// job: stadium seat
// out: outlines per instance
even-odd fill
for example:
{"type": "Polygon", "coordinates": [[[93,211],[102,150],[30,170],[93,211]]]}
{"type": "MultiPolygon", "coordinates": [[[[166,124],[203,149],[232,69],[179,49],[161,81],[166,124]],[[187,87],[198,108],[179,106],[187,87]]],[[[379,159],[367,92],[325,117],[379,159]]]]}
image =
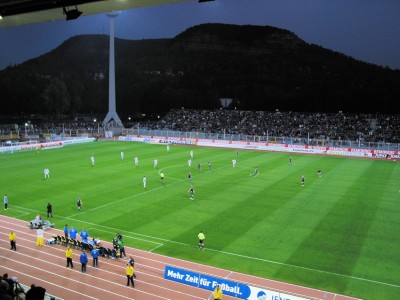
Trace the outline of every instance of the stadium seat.
{"type": "Polygon", "coordinates": [[[81,242],[82,248],[82,250],[87,251],[88,249],[88,244],[83,242],[81,242]]]}
{"type": "Polygon", "coordinates": [[[75,249],[79,247],[78,244],[77,240],[73,239],[69,239],[70,245],[71,247],[75,248],[75,249]]]}
{"type": "Polygon", "coordinates": [[[57,235],[56,238],[57,244],[58,242],[61,246],[62,242],[62,237],[59,235],[57,235]]]}
{"type": "Polygon", "coordinates": [[[66,244],[66,246],[68,246],[72,244],[73,244],[72,239],[71,239],[67,237],[65,238],[66,244]]]}
{"type": "Polygon", "coordinates": [[[113,250],[109,248],[106,248],[107,253],[107,257],[109,258],[113,256],[113,250]]]}
{"type": "Polygon", "coordinates": [[[56,239],[53,237],[49,239],[48,238],[46,244],[48,245],[52,245],[56,244],[56,239]]]}
{"type": "Polygon", "coordinates": [[[84,250],[84,246],[82,242],[77,240],[77,242],[76,240],[78,248],[81,248],[79,249],[84,250]]]}

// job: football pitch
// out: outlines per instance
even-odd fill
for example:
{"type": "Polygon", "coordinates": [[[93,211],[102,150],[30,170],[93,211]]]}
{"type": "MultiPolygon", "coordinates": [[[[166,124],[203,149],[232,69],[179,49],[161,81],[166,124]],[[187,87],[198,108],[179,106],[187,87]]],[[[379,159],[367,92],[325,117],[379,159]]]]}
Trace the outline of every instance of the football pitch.
{"type": "Polygon", "coordinates": [[[153,145],[132,142],[101,141],[53,149],[0,154],[0,193],[8,195],[9,209],[1,212],[8,216],[30,221],[39,213],[46,219],[46,206],[49,201],[53,206],[53,221],[60,230],[67,224],[81,230],[85,227],[91,236],[110,242],[118,232],[123,235],[125,244],[132,247],[235,271],[366,299],[396,299],[400,292],[400,164],[393,161],[250,151],[246,150],[219,149],[188,146],[171,146],[168,153],[165,145],[153,145]],[[198,234],[201,229],[205,234],[205,251],[198,250],[198,234]],[[76,202],[79,196],[83,202],[82,210],[78,212],[76,202]],[[194,153],[192,167],[187,166],[191,149],[194,153]],[[194,200],[190,200],[189,189],[192,184],[195,191],[194,200]],[[44,168],[50,169],[50,179],[44,179],[44,168]],[[143,187],[143,176],[147,177],[147,187],[143,187]],[[138,157],[139,165],[135,167],[134,156],[138,157]],[[301,185],[301,176],[305,175],[305,185],[301,185]],[[95,166],[91,164],[90,156],[95,157],[95,166]],[[191,182],[187,181],[189,170],[192,175],[191,182]],[[165,174],[164,182],[160,178],[160,171],[165,174]],[[158,167],[153,166],[154,159],[158,159],[158,167]],[[260,172],[253,176],[256,167],[260,172]],[[232,160],[238,161],[233,168],[232,160]]]}

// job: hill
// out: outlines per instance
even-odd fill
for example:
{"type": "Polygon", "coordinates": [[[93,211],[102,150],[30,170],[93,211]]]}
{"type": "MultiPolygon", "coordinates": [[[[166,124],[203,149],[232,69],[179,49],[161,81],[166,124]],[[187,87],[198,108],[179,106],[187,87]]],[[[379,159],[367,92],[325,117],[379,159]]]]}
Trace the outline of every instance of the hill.
{"type": "MultiPolygon", "coordinates": [[[[363,62],[333,51],[305,42],[289,31],[269,26],[214,24],[204,24],[190,28],[171,39],[144,40],[134,41],[115,39],[115,51],[117,110],[122,120],[129,116],[145,114],[161,115],[171,108],[183,107],[212,109],[221,107],[220,98],[233,98],[231,108],[250,110],[267,110],[329,112],[372,112],[391,113],[399,108],[400,88],[400,71],[363,62]]],[[[81,113],[105,114],[108,109],[108,93],[109,35],[81,35],[67,40],[51,52],[18,65],[9,67],[0,72],[0,87],[2,91],[0,102],[3,114],[30,113],[66,114],[81,113]]]]}

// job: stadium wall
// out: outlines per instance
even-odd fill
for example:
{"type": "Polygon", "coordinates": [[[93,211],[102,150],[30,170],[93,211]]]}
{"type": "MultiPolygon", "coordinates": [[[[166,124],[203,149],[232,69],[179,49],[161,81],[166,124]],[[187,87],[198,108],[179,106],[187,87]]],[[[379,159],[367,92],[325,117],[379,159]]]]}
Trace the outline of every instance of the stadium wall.
{"type": "Polygon", "coordinates": [[[176,138],[156,136],[126,135],[128,136],[120,136],[117,140],[124,141],[142,142],[156,144],[192,145],[198,146],[224,148],[228,148],[240,150],[268,151],[309,154],[328,155],[351,157],[375,158],[388,159],[399,159],[399,151],[384,150],[357,148],[349,148],[325,146],[315,146],[296,144],[284,144],[241,141],[221,140],[190,138],[176,138]]]}

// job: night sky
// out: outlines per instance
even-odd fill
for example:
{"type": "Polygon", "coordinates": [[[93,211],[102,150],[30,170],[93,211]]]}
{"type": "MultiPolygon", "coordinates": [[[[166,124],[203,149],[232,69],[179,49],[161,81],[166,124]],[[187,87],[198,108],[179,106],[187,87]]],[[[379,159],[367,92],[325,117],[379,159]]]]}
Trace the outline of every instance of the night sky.
{"type": "MultiPolygon", "coordinates": [[[[133,40],[159,38],[172,38],[188,28],[198,24],[211,23],[267,25],[289,30],[307,42],[345,54],[359,60],[400,70],[400,0],[217,0],[213,2],[198,3],[197,0],[191,2],[172,4],[122,11],[115,21],[115,37],[133,40]]],[[[79,19],[71,21],[59,21],[0,29],[0,70],[9,65],[17,64],[46,53],[57,47],[68,38],[82,34],[109,34],[109,22],[106,14],[87,16],[83,14],[79,19]]]]}

